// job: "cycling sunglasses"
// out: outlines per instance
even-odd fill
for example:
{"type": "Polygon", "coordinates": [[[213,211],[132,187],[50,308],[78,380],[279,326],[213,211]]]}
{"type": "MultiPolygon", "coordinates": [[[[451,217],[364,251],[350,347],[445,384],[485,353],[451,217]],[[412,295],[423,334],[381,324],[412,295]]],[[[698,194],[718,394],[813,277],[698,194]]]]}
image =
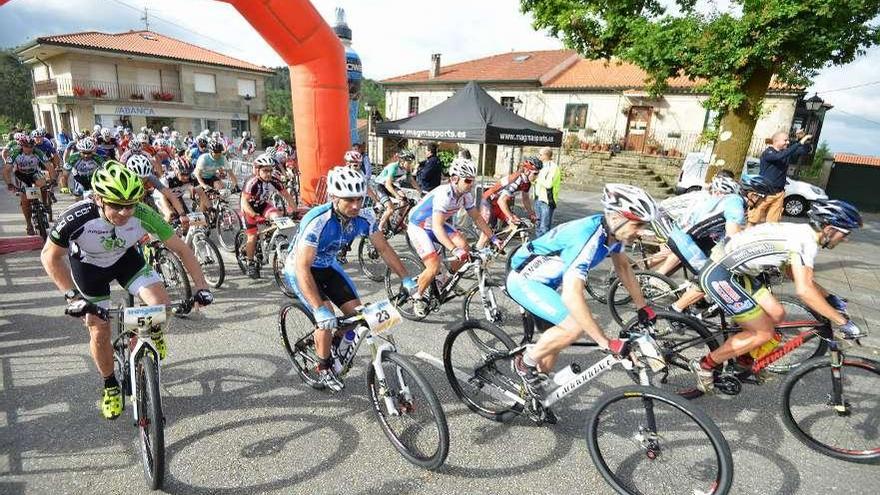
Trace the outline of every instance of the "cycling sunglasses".
{"type": "Polygon", "coordinates": [[[108,207],[116,212],[127,211],[131,211],[135,208],[136,204],[124,205],[108,202],[104,201],[104,205],[108,207]]]}

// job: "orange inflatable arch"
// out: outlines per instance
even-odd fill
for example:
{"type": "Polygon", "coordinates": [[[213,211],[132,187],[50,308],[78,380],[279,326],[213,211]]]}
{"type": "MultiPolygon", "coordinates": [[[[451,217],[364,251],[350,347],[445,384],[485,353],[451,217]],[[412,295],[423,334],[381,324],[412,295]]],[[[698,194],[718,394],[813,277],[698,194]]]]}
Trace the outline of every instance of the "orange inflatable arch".
{"type": "Polygon", "coordinates": [[[312,203],[316,200],[315,191],[318,181],[332,166],[340,164],[345,151],[349,149],[348,88],[344,48],[333,31],[308,0],[223,0],[233,5],[290,67],[293,110],[296,127],[296,143],[301,175],[301,193],[305,202],[312,203]]]}

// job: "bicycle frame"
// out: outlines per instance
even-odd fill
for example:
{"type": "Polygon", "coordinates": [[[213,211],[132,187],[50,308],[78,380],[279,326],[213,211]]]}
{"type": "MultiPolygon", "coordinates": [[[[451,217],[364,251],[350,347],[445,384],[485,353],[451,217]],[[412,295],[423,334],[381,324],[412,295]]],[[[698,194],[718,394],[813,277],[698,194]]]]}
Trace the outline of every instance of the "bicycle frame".
{"type": "MultiPolygon", "coordinates": [[[[132,397],[137,397],[138,387],[136,376],[137,364],[145,353],[150,353],[153,357],[156,364],[157,379],[161,384],[161,368],[158,350],[153,345],[149,336],[146,332],[149,325],[145,324],[137,330],[125,329],[123,317],[126,308],[121,305],[111,312],[117,318],[117,336],[113,342],[112,347],[121,349],[123,359],[127,367],[126,371],[128,383],[132,397]],[[130,343],[133,336],[136,340],[134,347],[130,343]],[[141,330],[145,331],[145,335],[141,335],[141,330]]],[[[136,425],[140,424],[142,413],[139,409],[138,400],[132,400],[133,419],[136,425]]],[[[127,308],[135,310],[140,308],[127,308]]]]}
{"type": "MultiPolygon", "coordinates": [[[[775,349],[765,356],[755,361],[751,369],[752,374],[757,374],[783,357],[796,349],[808,341],[816,337],[823,338],[818,334],[816,329],[809,329],[801,332],[796,336],[775,349]]],[[[840,351],[836,340],[825,338],[829,343],[832,354],[840,351]]],[[[781,325],[776,327],[780,329],[781,325]]]]}

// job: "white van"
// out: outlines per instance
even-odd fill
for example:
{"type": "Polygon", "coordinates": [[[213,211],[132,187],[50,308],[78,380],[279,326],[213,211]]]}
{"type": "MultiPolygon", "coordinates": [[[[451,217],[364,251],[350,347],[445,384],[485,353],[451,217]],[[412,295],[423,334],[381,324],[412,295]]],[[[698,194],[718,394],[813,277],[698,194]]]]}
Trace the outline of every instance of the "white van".
{"type": "MultiPolygon", "coordinates": [[[[824,190],[808,183],[786,178],[784,212],[790,216],[801,216],[809,209],[810,203],[815,200],[828,198],[824,190]]],[[[706,187],[705,176],[709,161],[709,152],[691,152],[685,158],[675,191],[678,194],[695,191],[706,187]]],[[[742,174],[759,174],[759,159],[748,156],[742,174]]]]}

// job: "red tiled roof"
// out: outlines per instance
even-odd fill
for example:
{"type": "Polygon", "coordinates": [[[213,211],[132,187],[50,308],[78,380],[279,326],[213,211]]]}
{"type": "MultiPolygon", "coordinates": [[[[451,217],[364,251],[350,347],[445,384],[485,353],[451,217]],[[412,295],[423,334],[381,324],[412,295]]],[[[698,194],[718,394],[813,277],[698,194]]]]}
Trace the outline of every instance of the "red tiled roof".
{"type": "Polygon", "coordinates": [[[849,153],[834,153],[834,163],[842,163],[864,165],[880,167],[880,157],[861,155],[849,153]]]}
{"type": "Polygon", "coordinates": [[[569,59],[576,55],[573,50],[551,50],[545,51],[511,52],[464,62],[441,67],[440,75],[433,79],[429,79],[427,70],[383,80],[382,83],[430,82],[462,82],[474,80],[495,80],[538,81],[546,74],[551,72],[569,59]]]}
{"type": "MultiPolygon", "coordinates": [[[[428,78],[427,70],[383,80],[382,83],[416,83],[480,81],[539,81],[544,88],[553,89],[629,89],[644,88],[647,73],[633,64],[616,60],[591,60],[582,58],[572,50],[552,50],[533,52],[512,52],[464,62],[442,67],[440,76],[433,79],[428,78]],[[526,59],[518,62],[517,58],[527,55],[526,59]]],[[[669,86],[673,89],[690,89],[697,85],[701,80],[692,80],[684,76],[669,78],[669,86]]],[[[786,86],[774,82],[770,87],[775,90],[786,89],[786,86]]]]}
{"type": "Polygon", "coordinates": [[[274,73],[272,69],[260,66],[231,57],[188,43],[150,31],[141,30],[114,34],[98,32],[83,32],[43,37],[37,38],[37,43],[80,47],[90,49],[129,53],[138,55],[167,58],[198,63],[223,66],[267,73],[274,73]]]}

